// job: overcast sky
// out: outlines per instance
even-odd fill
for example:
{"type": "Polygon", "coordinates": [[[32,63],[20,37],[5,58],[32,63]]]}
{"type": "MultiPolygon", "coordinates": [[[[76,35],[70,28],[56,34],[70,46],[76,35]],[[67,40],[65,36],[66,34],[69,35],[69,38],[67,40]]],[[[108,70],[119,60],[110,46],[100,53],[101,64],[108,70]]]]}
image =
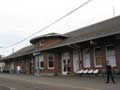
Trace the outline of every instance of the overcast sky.
{"type": "MultiPolygon", "coordinates": [[[[0,48],[0,54],[5,55],[7,55],[12,53],[12,49],[13,47],[15,51],[25,46],[30,44],[29,41],[31,39],[29,39],[24,42],[20,44],[6,49],[7,48],[4,48],[17,42],[34,33],[44,27],[48,25],[58,19],[62,16],[74,9],[82,4],[88,0],[0,0],[0,47],[4,47],[2,48],[0,48]]],[[[62,20],[49,28],[41,32],[34,36],[34,37],[40,35],[49,33],[54,32],[63,34],[64,33],[72,31],[76,29],[84,27],[91,24],[105,20],[113,17],[113,13],[112,6],[114,6],[115,10],[115,16],[116,16],[120,15],[120,0],[93,0],[88,4],[78,10],[62,20]]]]}

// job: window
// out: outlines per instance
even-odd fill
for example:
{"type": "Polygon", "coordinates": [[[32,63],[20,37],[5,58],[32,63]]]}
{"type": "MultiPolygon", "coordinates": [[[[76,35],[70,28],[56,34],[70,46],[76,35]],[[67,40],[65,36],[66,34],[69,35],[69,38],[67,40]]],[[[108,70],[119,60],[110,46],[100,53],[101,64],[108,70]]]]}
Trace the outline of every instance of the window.
{"type": "Polygon", "coordinates": [[[102,67],[102,63],[104,59],[104,55],[102,54],[104,54],[104,50],[102,48],[98,47],[94,49],[94,53],[95,59],[94,61],[95,67],[102,67]]]}
{"type": "Polygon", "coordinates": [[[113,46],[110,46],[106,47],[106,59],[108,63],[109,61],[109,64],[113,67],[117,66],[116,65],[116,61],[115,50],[113,46]]]}
{"type": "Polygon", "coordinates": [[[44,41],[40,41],[39,44],[39,46],[44,46],[45,44],[45,42],[44,41]]]}
{"type": "Polygon", "coordinates": [[[80,66],[79,57],[79,52],[78,51],[74,51],[73,54],[73,62],[74,72],[76,72],[80,70],[80,66]]]}
{"type": "Polygon", "coordinates": [[[83,50],[83,57],[84,61],[83,59],[84,63],[84,67],[86,68],[90,68],[90,50],[91,49],[87,48],[83,50]]]}
{"type": "Polygon", "coordinates": [[[39,68],[42,69],[44,68],[43,56],[44,55],[40,55],[39,58],[39,68]]]}
{"type": "Polygon", "coordinates": [[[39,55],[38,57],[37,55],[35,61],[36,65],[36,69],[43,69],[44,68],[44,64],[43,55],[39,55]]]}
{"type": "Polygon", "coordinates": [[[54,59],[53,55],[48,55],[48,69],[53,69],[54,67],[54,59]]]}

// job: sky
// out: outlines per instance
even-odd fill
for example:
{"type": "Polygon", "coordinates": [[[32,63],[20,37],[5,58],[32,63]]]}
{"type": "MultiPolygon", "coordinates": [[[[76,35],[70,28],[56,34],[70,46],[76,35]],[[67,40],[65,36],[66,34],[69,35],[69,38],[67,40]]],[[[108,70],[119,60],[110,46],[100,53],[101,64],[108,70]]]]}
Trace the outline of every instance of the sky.
{"type": "Polygon", "coordinates": [[[65,33],[93,24],[116,16],[120,15],[120,0],[93,0],[89,3],[75,12],[63,19],[57,23],[53,25],[47,29],[37,34],[23,42],[17,45],[13,46],[11,46],[11,45],[24,39],[30,35],[38,31],[66,14],[72,10],[76,8],[88,0],[0,0],[0,54],[6,56],[12,53],[14,49],[14,51],[16,51],[30,44],[29,42],[31,38],[49,33],[53,33],[53,32],[62,34],[65,33]],[[113,8],[111,7],[114,7],[115,16],[113,13],[113,8]]]}

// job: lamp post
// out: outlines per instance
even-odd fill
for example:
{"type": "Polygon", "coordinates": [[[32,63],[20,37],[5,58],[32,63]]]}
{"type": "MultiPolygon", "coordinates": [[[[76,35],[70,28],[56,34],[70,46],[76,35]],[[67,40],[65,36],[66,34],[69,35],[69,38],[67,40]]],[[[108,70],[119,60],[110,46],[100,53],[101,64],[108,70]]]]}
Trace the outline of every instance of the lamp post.
{"type": "MultiPolygon", "coordinates": [[[[0,62],[0,72],[2,72],[4,67],[4,63],[0,62]]],[[[2,56],[0,53],[0,58],[1,60],[2,56]]],[[[4,48],[2,47],[0,46],[0,48],[4,48]]]]}
{"type": "MultiPolygon", "coordinates": [[[[0,58],[2,58],[2,55],[0,53],[0,58]]],[[[0,48],[3,48],[1,45],[0,48]]]]}

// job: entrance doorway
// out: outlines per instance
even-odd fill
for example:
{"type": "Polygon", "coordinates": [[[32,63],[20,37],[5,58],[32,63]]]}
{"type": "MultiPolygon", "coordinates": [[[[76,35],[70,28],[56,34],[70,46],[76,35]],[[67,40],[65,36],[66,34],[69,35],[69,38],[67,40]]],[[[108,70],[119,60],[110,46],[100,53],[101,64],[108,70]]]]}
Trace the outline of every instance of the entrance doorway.
{"type": "Polygon", "coordinates": [[[70,58],[69,60],[70,56],[69,58],[69,53],[63,53],[62,56],[62,73],[63,75],[67,75],[68,73],[68,65],[70,58]]]}

